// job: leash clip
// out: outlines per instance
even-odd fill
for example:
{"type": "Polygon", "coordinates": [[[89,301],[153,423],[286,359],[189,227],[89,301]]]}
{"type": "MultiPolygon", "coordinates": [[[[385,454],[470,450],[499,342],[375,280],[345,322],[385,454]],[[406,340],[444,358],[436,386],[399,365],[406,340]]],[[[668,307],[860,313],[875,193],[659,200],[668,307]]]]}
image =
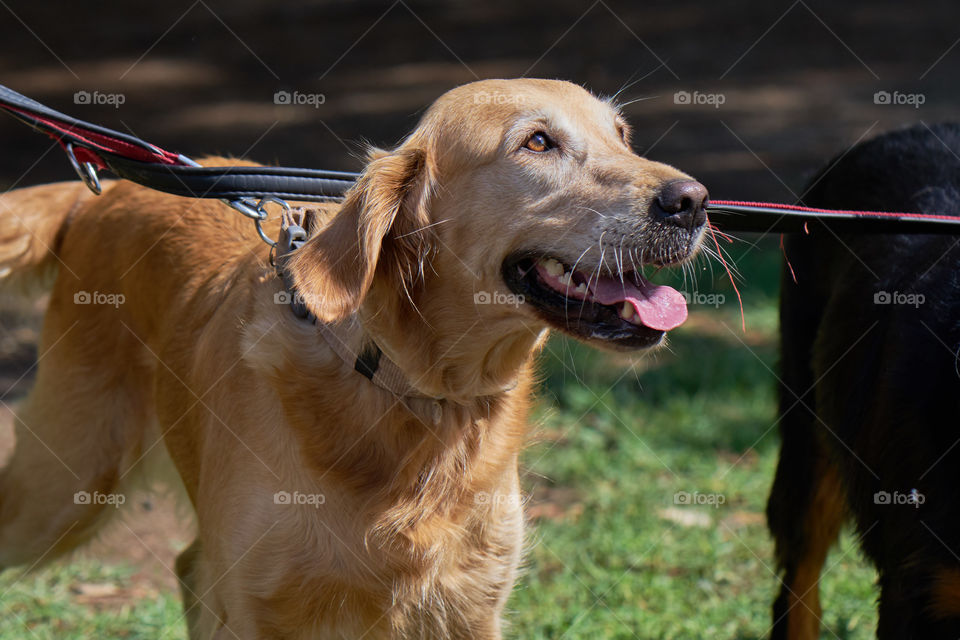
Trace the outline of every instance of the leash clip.
{"type": "Polygon", "coordinates": [[[276,247],[276,242],[266,234],[262,227],[262,223],[268,218],[268,213],[265,207],[266,204],[271,202],[279,204],[283,209],[284,214],[288,213],[291,209],[290,205],[284,200],[275,196],[265,196],[256,202],[252,199],[244,198],[236,200],[224,200],[228,205],[243,215],[254,220],[256,229],[261,239],[272,248],[276,247]]]}
{"type": "Polygon", "coordinates": [[[312,226],[313,212],[302,208],[292,209],[288,208],[281,212],[280,230],[278,241],[273,247],[277,254],[273,264],[277,274],[283,283],[286,295],[289,299],[291,310],[296,317],[316,323],[316,319],[307,308],[305,301],[295,287],[292,278],[285,268],[285,260],[289,255],[304,245],[308,237],[307,229],[312,226]]]}
{"type": "Polygon", "coordinates": [[[66,153],[71,164],[78,175],[85,185],[96,195],[100,195],[102,191],[96,166],[90,162],[80,163],[75,156],[73,144],[70,142],[66,142],[64,148],[66,153]]]}

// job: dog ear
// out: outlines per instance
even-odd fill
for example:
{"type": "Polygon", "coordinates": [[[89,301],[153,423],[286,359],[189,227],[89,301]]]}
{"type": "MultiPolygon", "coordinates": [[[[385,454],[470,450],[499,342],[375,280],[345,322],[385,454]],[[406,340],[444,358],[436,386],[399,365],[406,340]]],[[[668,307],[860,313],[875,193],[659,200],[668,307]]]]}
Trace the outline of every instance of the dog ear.
{"type": "Polygon", "coordinates": [[[321,322],[335,322],[357,311],[370,288],[378,269],[388,277],[399,280],[393,284],[408,290],[422,270],[429,248],[421,230],[429,224],[428,202],[433,186],[425,151],[401,148],[393,152],[376,151],[355,185],[348,193],[341,208],[332,220],[290,257],[284,266],[309,309],[321,322]]]}

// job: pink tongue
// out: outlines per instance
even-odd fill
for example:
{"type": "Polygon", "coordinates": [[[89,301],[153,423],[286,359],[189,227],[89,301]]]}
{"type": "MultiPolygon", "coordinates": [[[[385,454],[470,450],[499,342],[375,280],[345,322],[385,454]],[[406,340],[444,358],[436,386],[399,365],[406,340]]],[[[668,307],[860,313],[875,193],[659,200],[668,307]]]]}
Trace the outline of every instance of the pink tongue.
{"type": "Polygon", "coordinates": [[[687,318],[686,300],[679,292],[669,286],[653,284],[641,278],[641,286],[637,286],[628,280],[621,282],[619,278],[608,277],[604,276],[595,281],[590,289],[593,299],[602,305],[615,305],[622,307],[624,301],[632,304],[643,325],[656,330],[668,331],[682,324],[687,318]]]}

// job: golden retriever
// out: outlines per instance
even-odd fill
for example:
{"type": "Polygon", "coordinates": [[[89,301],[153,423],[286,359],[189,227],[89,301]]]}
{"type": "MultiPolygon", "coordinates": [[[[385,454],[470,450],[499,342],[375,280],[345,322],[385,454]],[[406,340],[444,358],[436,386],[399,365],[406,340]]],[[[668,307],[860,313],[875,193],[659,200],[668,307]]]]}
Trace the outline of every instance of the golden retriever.
{"type": "Polygon", "coordinates": [[[250,223],[217,202],[186,199],[115,181],[97,198],[74,182],[11,191],[0,198],[0,272],[13,284],[55,270],[34,388],[17,412],[17,450],[0,478],[0,568],[52,558],[88,540],[149,452],[167,450],[197,514],[198,536],[176,561],[191,638],[501,638],[501,614],[518,571],[525,534],[517,470],[532,387],[532,358],[552,327],[603,349],[636,350],[652,347],[687,316],[680,293],[644,280],[641,266],[678,264],[695,254],[705,227],[705,188],[686,174],[632,153],[626,124],[614,105],[562,80],[485,80],[454,89],[437,99],[412,134],[393,151],[375,151],[343,204],[318,206],[319,229],[282,264],[319,325],[295,316],[282,300],[284,289],[250,223]],[[410,392],[399,396],[364,376],[343,353],[362,354],[373,349],[401,375],[410,392]]]}

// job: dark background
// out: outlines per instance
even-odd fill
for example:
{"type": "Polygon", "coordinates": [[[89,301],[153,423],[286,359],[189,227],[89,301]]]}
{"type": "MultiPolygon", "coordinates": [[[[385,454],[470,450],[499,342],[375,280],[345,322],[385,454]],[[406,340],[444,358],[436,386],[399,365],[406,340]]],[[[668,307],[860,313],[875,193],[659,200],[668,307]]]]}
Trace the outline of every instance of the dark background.
{"type": "MultiPolygon", "coordinates": [[[[166,148],[194,156],[221,152],[284,165],[337,169],[358,169],[362,141],[392,145],[414,126],[421,110],[446,89],[476,78],[530,76],[565,78],[608,96],[632,79],[644,78],[620,94],[629,117],[635,128],[636,151],[678,166],[706,183],[715,198],[795,200],[805,179],[834,154],[863,137],[920,120],[930,123],[952,118],[958,99],[960,5],[950,1],[829,2],[825,1],[641,2],[287,2],[252,0],[76,3],[57,1],[0,2],[0,83],[78,117],[136,134],[166,148]],[[324,94],[325,102],[317,108],[273,104],[277,90],[324,94]],[[922,93],[925,101],[919,108],[874,104],[874,92],[922,93]],[[74,104],[73,93],[79,90],[124,94],[122,106],[74,104]],[[674,104],[676,91],[724,94],[721,107],[674,104]]],[[[65,158],[45,139],[10,118],[0,120],[0,188],[72,177],[65,158]]]]}

